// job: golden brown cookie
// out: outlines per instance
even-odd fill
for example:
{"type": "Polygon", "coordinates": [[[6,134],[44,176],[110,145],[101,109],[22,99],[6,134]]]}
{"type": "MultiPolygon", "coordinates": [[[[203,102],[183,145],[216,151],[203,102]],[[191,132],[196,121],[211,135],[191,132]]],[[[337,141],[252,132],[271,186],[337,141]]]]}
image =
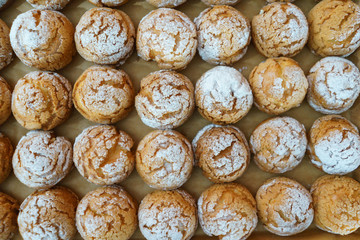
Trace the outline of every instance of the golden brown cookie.
{"type": "Polygon", "coordinates": [[[79,77],[74,86],[73,95],[74,106],[86,119],[98,123],[107,124],[114,123],[124,118],[133,109],[135,94],[132,83],[128,75],[122,70],[118,70],[114,68],[105,66],[92,66],[84,71],[82,75],[79,77]]]}
{"type": "Polygon", "coordinates": [[[11,46],[9,34],[10,34],[10,30],[6,23],[0,19],[0,70],[4,68],[10,64],[13,59],[13,51],[11,46]]]}
{"type": "Polygon", "coordinates": [[[240,0],[200,0],[205,4],[210,6],[217,5],[233,5],[237,4],[240,0]]]}
{"type": "Polygon", "coordinates": [[[1,218],[0,225],[0,239],[5,240],[9,240],[13,238],[16,233],[18,228],[17,225],[17,219],[19,208],[19,204],[17,200],[10,196],[4,193],[0,192],[0,220],[1,218]]]}
{"type": "Polygon", "coordinates": [[[101,239],[112,240],[126,240],[130,238],[137,228],[138,223],[137,216],[137,203],[128,193],[119,186],[114,185],[112,186],[108,186],[96,189],[86,194],[81,200],[76,211],[76,225],[81,237],[85,240],[101,239]]]}
{"type": "Polygon", "coordinates": [[[14,150],[13,146],[10,139],[7,136],[0,132],[0,183],[1,183],[8,177],[11,172],[12,168],[12,158],[14,150]]]}
{"type": "MultiPolygon", "coordinates": [[[[0,125],[2,124],[8,119],[11,114],[11,96],[12,96],[11,92],[11,88],[4,78],[3,79],[0,75],[0,125]]],[[[0,45],[1,47],[1,43],[0,45]]]]}
{"type": "Polygon", "coordinates": [[[71,1],[69,0],[26,0],[32,7],[37,9],[44,10],[44,9],[51,10],[61,10],[71,1]]]}
{"type": "Polygon", "coordinates": [[[188,0],[146,0],[148,3],[158,8],[169,8],[176,7],[186,2],[188,0]]]}
{"type": "Polygon", "coordinates": [[[265,0],[269,3],[278,2],[293,2],[296,0],[265,0]]]}
{"type": "Polygon", "coordinates": [[[18,80],[13,92],[12,99],[12,112],[19,124],[30,130],[38,129],[49,130],[64,122],[70,115],[72,107],[72,99],[71,94],[72,88],[70,82],[64,77],[59,74],[52,72],[47,72],[35,71],[27,74],[22,78],[18,80]]]}
{"type": "Polygon", "coordinates": [[[48,10],[37,10],[33,9],[19,15],[15,19],[12,24],[10,32],[10,39],[12,48],[19,59],[26,65],[43,70],[52,71],[62,69],[71,62],[72,58],[76,51],[73,39],[74,39],[74,28],[72,24],[65,15],[59,12],[48,10]]]}
{"type": "Polygon", "coordinates": [[[128,0],[87,0],[91,3],[98,7],[117,7],[122,5],[128,2],[128,0]]]}
{"type": "Polygon", "coordinates": [[[141,20],[138,27],[136,43],[137,51],[138,55],[143,59],[147,61],[155,61],[161,69],[183,70],[193,58],[196,52],[197,44],[197,37],[195,24],[183,12],[168,8],[161,8],[152,11],[144,17],[141,20]]]}

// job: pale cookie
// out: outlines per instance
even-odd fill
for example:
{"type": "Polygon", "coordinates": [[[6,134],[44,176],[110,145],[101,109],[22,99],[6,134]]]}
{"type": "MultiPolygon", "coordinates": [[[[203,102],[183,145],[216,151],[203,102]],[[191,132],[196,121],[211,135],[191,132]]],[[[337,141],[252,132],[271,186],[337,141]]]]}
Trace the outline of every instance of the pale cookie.
{"type": "Polygon", "coordinates": [[[339,115],[327,115],[319,118],[314,122],[309,132],[309,139],[308,152],[312,164],[323,171],[329,174],[346,174],[351,172],[360,166],[360,138],[358,128],[345,118],[339,115]]]}
{"type": "Polygon", "coordinates": [[[306,188],[297,182],[291,179],[283,177],[278,177],[267,180],[258,190],[256,195],[256,199],[259,218],[267,230],[279,236],[289,236],[297,234],[307,229],[313,221],[314,216],[314,212],[311,194],[309,192],[306,188]]]}
{"type": "Polygon", "coordinates": [[[250,140],[250,147],[253,154],[253,159],[257,166],[264,171],[272,173],[283,173],[294,169],[302,160],[306,152],[307,144],[307,140],[305,127],[295,119],[290,117],[274,117],[276,118],[271,118],[264,121],[259,125],[256,128],[251,135],[250,140]]]}
{"type": "Polygon", "coordinates": [[[114,64],[118,65],[123,64],[133,51],[135,40],[135,28],[129,16],[122,11],[116,9],[106,8],[92,8],[83,14],[76,27],[75,34],[75,38],[76,48],[79,53],[85,60],[100,64],[114,64]]]}
{"type": "Polygon", "coordinates": [[[158,8],[169,8],[176,7],[186,2],[188,0],[146,0],[148,3],[158,8]]]}
{"type": "MultiPolygon", "coordinates": [[[[9,117],[11,114],[11,98],[12,94],[11,92],[11,88],[4,78],[3,79],[0,75],[0,125],[4,123],[9,117]]],[[[1,47],[1,43],[0,45],[1,47]]]]}
{"type": "Polygon", "coordinates": [[[4,193],[0,192],[0,239],[5,240],[9,240],[13,238],[16,233],[18,228],[17,225],[17,219],[19,208],[19,204],[17,200],[10,196],[4,193]]]}
{"type": "Polygon", "coordinates": [[[201,0],[203,3],[209,6],[220,5],[234,5],[241,1],[239,0],[201,0]]]}
{"type": "Polygon", "coordinates": [[[13,59],[13,51],[11,46],[9,34],[10,34],[10,30],[6,23],[0,19],[0,70],[4,68],[10,64],[13,59]]]}
{"type": "Polygon", "coordinates": [[[250,21],[240,12],[231,6],[219,5],[221,6],[216,6],[206,9],[194,20],[195,22],[198,34],[198,51],[203,60],[212,64],[225,65],[230,65],[241,59],[245,54],[251,39],[250,28],[250,21]]]}
{"type": "Polygon", "coordinates": [[[47,190],[40,190],[36,191],[27,197],[20,206],[20,210],[18,218],[19,231],[23,239],[27,240],[44,239],[51,239],[66,240],[73,239],[76,233],[75,220],[75,214],[78,203],[78,197],[70,189],[63,187],[55,187],[47,190]]]}
{"type": "MultiPolygon", "coordinates": [[[[8,177],[11,172],[12,168],[12,164],[11,164],[14,151],[14,149],[10,139],[5,135],[0,132],[0,183],[1,183],[8,177]]],[[[1,231],[1,226],[0,229],[1,231]]]]}
{"type": "Polygon", "coordinates": [[[59,74],[51,72],[45,72],[35,71],[27,74],[22,78],[18,80],[12,95],[12,104],[11,106],[13,115],[20,125],[30,130],[38,129],[49,130],[63,123],[70,115],[72,107],[72,99],[71,94],[72,88],[70,82],[65,78],[59,74]]]}
{"type": "Polygon", "coordinates": [[[161,8],[152,11],[144,17],[141,20],[138,27],[136,43],[137,51],[138,55],[143,59],[147,61],[155,61],[161,69],[183,70],[193,58],[196,52],[197,44],[197,37],[195,24],[183,13],[173,9],[165,8],[161,8]]]}
{"type": "Polygon", "coordinates": [[[168,190],[177,188],[183,185],[190,177],[194,163],[193,152],[190,142],[181,134],[172,130],[156,130],[146,135],[139,143],[136,153],[136,168],[139,175],[141,176],[145,183],[154,188],[159,189],[168,190]]]}
{"type": "Polygon", "coordinates": [[[16,18],[13,22],[10,32],[10,39],[12,48],[19,59],[26,65],[43,70],[52,71],[62,69],[71,62],[73,56],[76,52],[74,41],[74,28],[72,24],[66,16],[59,12],[48,10],[37,10],[33,9],[19,15],[16,18]]]}
{"type": "Polygon", "coordinates": [[[133,198],[124,190],[120,187],[115,185],[114,186],[110,186],[99,188],[88,193],[81,199],[76,211],[76,225],[81,237],[85,240],[103,239],[110,240],[126,240],[130,238],[137,228],[138,223],[137,218],[137,204],[133,198]]]}
{"type": "Polygon", "coordinates": [[[307,99],[310,106],[315,110],[324,114],[339,114],[351,108],[359,95],[360,91],[360,72],[356,65],[346,59],[338,57],[326,57],[317,62],[310,70],[307,76],[309,84],[307,99]]]}
{"type": "Polygon", "coordinates": [[[44,9],[51,10],[61,10],[71,1],[69,0],[25,0],[34,8],[42,10],[44,9]]]}
{"type": "Polygon", "coordinates": [[[139,220],[139,225],[142,235],[148,240],[168,239],[177,240],[188,240],[192,238],[198,225],[196,203],[192,196],[183,190],[161,191],[157,190],[145,196],[139,207],[139,212],[138,216],[139,220]]]}
{"type": "Polygon", "coordinates": [[[81,134],[76,137],[74,145],[74,163],[80,174],[90,182],[96,184],[103,184],[101,185],[119,183],[128,177],[134,168],[135,162],[135,157],[132,148],[135,142],[128,134],[123,131],[117,131],[115,127],[111,125],[99,125],[89,127],[83,130],[81,134]]]}
{"type": "Polygon", "coordinates": [[[317,179],[313,184],[311,188],[311,192],[313,199],[315,214],[314,222],[317,227],[325,231],[335,234],[346,235],[356,231],[360,226],[360,183],[350,177],[342,176],[327,175],[317,179]]]}
{"type": "Polygon", "coordinates": [[[297,62],[289,58],[282,57],[280,58],[270,58],[256,66],[252,71],[249,78],[249,81],[254,97],[255,106],[260,110],[270,114],[275,114],[277,115],[286,112],[292,108],[300,106],[306,95],[308,87],[308,82],[304,73],[297,62]]]}
{"type": "Polygon", "coordinates": [[[194,151],[196,164],[201,168],[204,175],[211,181],[217,183],[234,181],[244,173],[248,166],[250,159],[250,150],[246,139],[243,133],[237,128],[233,126],[228,126],[208,125],[199,131],[193,140],[192,144],[194,151]]]}
{"type": "Polygon", "coordinates": [[[185,75],[172,71],[161,70],[156,72],[151,73],[141,80],[139,92],[135,99],[135,106],[139,116],[144,124],[153,128],[164,129],[170,129],[175,128],[181,125],[190,117],[194,110],[195,105],[194,94],[194,87],[190,80],[185,75]]]}
{"type": "Polygon", "coordinates": [[[122,70],[117,70],[117,69],[105,66],[92,66],[84,71],[82,75],[79,77],[74,86],[73,95],[74,106],[86,119],[98,123],[107,124],[114,123],[126,117],[133,107],[134,103],[135,93],[132,82],[128,75],[122,70]]]}
{"type": "Polygon", "coordinates": [[[128,2],[128,0],[87,0],[91,3],[98,7],[117,7],[122,5],[128,2]]]}
{"type": "Polygon", "coordinates": [[[309,28],[310,32],[308,45],[315,53],[323,57],[328,56],[347,56],[354,52],[360,45],[360,8],[357,4],[350,0],[323,0],[317,4],[314,8],[312,8],[308,15],[309,28]]]}
{"type": "Polygon", "coordinates": [[[213,236],[218,236],[221,240],[247,239],[254,230],[258,221],[256,210],[256,203],[254,198],[248,190],[242,185],[235,183],[229,183],[225,184],[217,184],[213,185],[203,192],[198,200],[198,211],[200,224],[206,235],[213,236]]]}

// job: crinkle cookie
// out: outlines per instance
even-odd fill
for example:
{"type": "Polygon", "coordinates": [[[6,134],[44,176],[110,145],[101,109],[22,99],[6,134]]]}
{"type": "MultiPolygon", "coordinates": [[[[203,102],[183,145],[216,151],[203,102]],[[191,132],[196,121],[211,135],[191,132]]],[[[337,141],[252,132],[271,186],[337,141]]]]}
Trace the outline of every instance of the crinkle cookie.
{"type": "Polygon", "coordinates": [[[128,0],[87,0],[91,3],[98,7],[117,7],[122,5],[128,2],[128,0]]]}
{"type": "MultiPolygon", "coordinates": [[[[0,132],[0,183],[7,179],[7,178],[11,172],[12,168],[12,158],[14,150],[13,146],[10,139],[7,136],[0,132]]],[[[1,228],[0,226],[0,230],[1,232],[1,228]]]]}
{"type": "Polygon", "coordinates": [[[4,68],[10,64],[12,62],[13,58],[13,51],[11,46],[9,34],[10,34],[10,30],[9,28],[4,21],[0,19],[0,70],[4,68]]]}
{"type": "Polygon", "coordinates": [[[61,10],[71,1],[69,0],[25,0],[34,8],[42,10],[44,9],[51,10],[61,10]]]}
{"type": "Polygon", "coordinates": [[[11,114],[11,98],[12,94],[11,92],[11,88],[4,78],[3,79],[0,75],[0,125],[4,123],[9,117],[11,114]]]}
{"type": "Polygon", "coordinates": [[[239,0],[201,0],[203,3],[209,6],[220,5],[234,5],[241,1],[239,0]]]}
{"type": "Polygon", "coordinates": [[[16,233],[18,228],[17,225],[17,219],[19,208],[19,204],[17,200],[10,196],[4,193],[0,192],[0,220],[1,218],[0,225],[0,239],[5,240],[9,240],[13,238],[16,233]]]}
{"type": "Polygon", "coordinates": [[[176,7],[186,2],[188,0],[146,0],[148,3],[158,8],[169,8],[176,7]]]}

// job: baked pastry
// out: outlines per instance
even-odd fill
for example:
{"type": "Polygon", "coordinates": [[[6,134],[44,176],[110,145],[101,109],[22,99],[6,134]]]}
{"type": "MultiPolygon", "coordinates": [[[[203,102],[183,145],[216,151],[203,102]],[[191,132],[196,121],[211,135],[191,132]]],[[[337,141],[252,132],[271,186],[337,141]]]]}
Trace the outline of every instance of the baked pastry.
{"type": "Polygon", "coordinates": [[[17,219],[19,207],[19,204],[17,200],[10,196],[4,193],[0,192],[0,220],[1,218],[0,225],[0,239],[7,240],[8,240],[12,239],[17,231],[17,219]]]}
{"type": "Polygon", "coordinates": [[[81,134],[77,136],[74,145],[74,163],[80,174],[90,182],[96,184],[110,184],[119,183],[129,176],[134,168],[135,162],[135,157],[132,148],[135,142],[128,134],[123,131],[117,131],[115,127],[111,125],[98,125],[89,127],[83,130],[81,134]]]}
{"type": "Polygon", "coordinates": [[[354,52],[360,45],[360,8],[357,4],[350,0],[323,0],[317,4],[314,8],[312,8],[308,15],[309,28],[310,32],[308,45],[313,52],[323,57],[328,56],[347,56],[354,52]]]}
{"type": "Polygon", "coordinates": [[[241,119],[248,113],[252,106],[253,102],[253,96],[249,84],[243,75],[237,70],[235,68],[223,66],[217,66],[204,73],[196,83],[195,90],[195,95],[196,105],[200,114],[206,119],[216,124],[230,124],[238,122],[241,119]]]}
{"type": "MultiPolygon", "coordinates": [[[[269,3],[278,2],[293,2],[296,0],[265,0],[269,3]]],[[[319,0],[315,0],[317,1],[319,0]]]]}
{"type": "Polygon", "coordinates": [[[12,97],[11,109],[14,116],[18,123],[27,129],[31,130],[38,129],[49,130],[63,123],[70,115],[72,107],[72,99],[71,94],[72,88],[70,82],[64,77],[59,74],[52,72],[47,72],[35,71],[27,74],[22,78],[18,80],[13,92],[12,97]]]}
{"type": "Polygon", "coordinates": [[[73,39],[74,39],[74,28],[72,24],[66,16],[59,12],[48,10],[38,10],[34,9],[18,15],[12,24],[10,32],[10,40],[12,48],[19,59],[26,65],[43,70],[52,71],[62,69],[71,62],[72,58],[76,51],[73,39]]]}
{"type": "MultiPolygon", "coordinates": [[[[4,21],[0,19],[0,70],[4,68],[10,64],[13,59],[13,51],[11,46],[9,34],[10,34],[10,30],[9,28],[4,21]]],[[[1,2],[0,4],[0,10],[1,8],[1,2]]],[[[7,1],[2,1],[5,2],[7,1]]]]}
{"type": "Polygon", "coordinates": [[[195,103],[194,96],[194,87],[190,80],[185,75],[172,71],[161,70],[156,72],[151,73],[142,79],[140,85],[140,90],[135,99],[135,106],[139,116],[144,124],[153,128],[164,129],[168,129],[175,128],[181,125],[190,117],[194,110],[195,103]]]}
{"type": "Polygon", "coordinates": [[[151,187],[158,189],[169,190],[177,188],[183,185],[187,181],[191,174],[194,163],[193,154],[190,142],[180,133],[172,130],[156,130],[146,135],[139,143],[136,153],[136,168],[138,173],[145,182],[151,187]]]}
{"type": "Polygon", "coordinates": [[[255,46],[260,53],[267,57],[281,57],[279,56],[292,57],[299,53],[303,48],[307,42],[309,34],[309,29],[306,17],[300,8],[293,4],[289,3],[282,3],[276,2],[265,6],[261,9],[259,14],[253,17],[252,22],[252,35],[255,46]]]}
{"type": "Polygon", "coordinates": [[[81,17],[76,27],[75,34],[75,38],[76,48],[79,53],[85,60],[100,64],[114,64],[118,65],[123,64],[133,51],[135,39],[135,28],[129,16],[124,12],[116,9],[106,8],[92,8],[84,13],[81,17]]]}
{"type": "MultiPolygon", "coordinates": [[[[11,114],[11,88],[7,82],[6,83],[5,79],[0,76],[0,125],[4,123],[8,118],[11,114]]],[[[1,47],[1,43],[0,45],[1,47]]]]}
{"type": "MultiPolygon", "coordinates": [[[[7,136],[0,132],[0,183],[2,183],[9,175],[12,169],[11,159],[12,159],[13,154],[14,150],[11,141],[7,136]]],[[[0,230],[1,232],[1,228],[0,226],[0,230]]]]}
{"type": "Polygon", "coordinates": [[[75,221],[75,211],[79,201],[77,196],[70,189],[63,187],[56,187],[46,190],[40,190],[36,191],[27,197],[21,204],[18,219],[19,231],[23,239],[57,239],[64,240],[73,238],[76,232],[75,221]]]}
{"type": "Polygon", "coordinates": [[[250,147],[253,154],[253,159],[257,166],[264,171],[272,173],[283,173],[294,169],[302,160],[306,152],[307,144],[307,140],[305,127],[295,119],[290,117],[274,117],[276,118],[271,118],[264,121],[258,125],[251,135],[250,140],[250,147]]]}
{"type": "Polygon", "coordinates": [[[345,118],[339,115],[327,115],[319,118],[314,122],[309,132],[309,141],[308,150],[310,159],[313,165],[325,172],[329,174],[346,174],[355,170],[360,164],[360,138],[358,128],[345,118]]]}
{"type": "Polygon", "coordinates": [[[84,71],[82,75],[79,77],[74,86],[73,95],[74,106],[86,119],[98,123],[107,124],[114,123],[126,117],[133,107],[135,95],[133,85],[128,75],[122,70],[117,70],[117,69],[105,66],[92,66],[84,71]]]}
{"type": "Polygon", "coordinates": [[[146,0],[148,3],[158,8],[169,8],[176,7],[186,2],[188,0],[146,0]]]}
{"type": "Polygon", "coordinates": [[[309,84],[307,99],[310,106],[315,110],[324,114],[338,114],[347,110],[352,106],[359,95],[360,91],[360,72],[356,65],[346,59],[338,57],[326,57],[317,62],[310,70],[307,76],[309,84]]]}
{"type": "Polygon", "coordinates": [[[308,190],[303,186],[297,182],[291,179],[283,177],[277,177],[267,180],[258,190],[256,196],[256,200],[259,218],[267,230],[277,235],[284,236],[290,236],[301,232],[307,229],[313,221],[314,215],[314,211],[312,202],[312,198],[308,190]]]}
{"type": "Polygon", "coordinates": [[[356,231],[360,226],[360,183],[350,177],[342,176],[327,175],[319,178],[314,182],[311,188],[311,192],[313,199],[315,215],[314,222],[317,227],[325,231],[336,234],[346,235],[356,231]]]}
{"type": "Polygon", "coordinates": [[[217,183],[234,181],[244,173],[250,161],[250,150],[246,139],[243,133],[237,127],[233,126],[208,125],[199,131],[193,140],[192,144],[194,151],[196,164],[202,169],[204,175],[211,181],[217,183]]]}
{"type": "Polygon", "coordinates": [[[122,5],[128,2],[128,0],[87,0],[91,3],[98,7],[117,7],[122,5]]]}
{"type": "Polygon", "coordinates": [[[25,0],[34,8],[42,10],[44,9],[51,10],[61,10],[71,1],[69,0],[25,0]]]}
{"type": "Polygon", "coordinates": [[[81,200],[77,208],[76,215],[76,225],[79,232],[84,240],[100,239],[113,240],[125,240],[130,239],[136,229],[138,224],[137,217],[137,204],[133,198],[124,190],[120,186],[113,185],[99,188],[86,194],[81,200]]]}
{"type": "Polygon", "coordinates": [[[210,6],[217,5],[233,5],[237,4],[240,0],[200,0],[205,4],[210,6]]]}
{"type": "Polygon", "coordinates": [[[296,61],[285,57],[281,57],[279,58],[270,58],[256,66],[252,71],[249,78],[249,82],[254,96],[254,102],[258,109],[269,114],[275,114],[277,115],[299,106],[305,97],[308,87],[308,82],[304,73],[296,61]]]}
{"type": "Polygon", "coordinates": [[[137,52],[141,58],[147,61],[155,61],[161,69],[183,70],[193,58],[196,52],[197,44],[197,37],[195,24],[183,13],[173,9],[165,8],[161,8],[152,11],[142,18],[138,26],[136,42],[137,52]]]}
{"type": "Polygon", "coordinates": [[[72,143],[64,137],[57,137],[53,131],[31,131],[24,135],[20,140],[15,150],[12,162],[15,176],[24,184],[29,187],[39,189],[52,187],[65,178],[70,171],[73,165],[72,157],[73,159],[72,143]]]}
{"type": "Polygon", "coordinates": [[[254,198],[248,190],[242,185],[235,183],[228,183],[226,184],[217,184],[213,185],[204,191],[198,200],[198,211],[200,224],[206,235],[213,236],[218,236],[221,240],[244,239],[250,236],[257,224],[258,220],[256,210],[256,203],[254,198]]]}
{"type": "Polygon", "coordinates": [[[14,0],[4,0],[0,2],[0,10],[2,10],[8,7],[13,1],[14,0]]]}
{"type": "Polygon", "coordinates": [[[158,190],[149,194],[148,193],[140,203],[138,216],[140,229],[143,235],[147,240],[170,239],[186,240],[191,238],[194,234],[198,224],[196,204],[192,196],[183,190],[162,191],[158,190]]]}
{"type": "Polygon", "coordinates": [[[221,5],[203,10],[194,21],[195,22],[198,34],[198,51],[203,60],[211,64],[226,65],[230,65],[241,59],[245,54],[251,39],[250,28],[250,22],[241,12],[232,7],[224,5],[221,5]]]}

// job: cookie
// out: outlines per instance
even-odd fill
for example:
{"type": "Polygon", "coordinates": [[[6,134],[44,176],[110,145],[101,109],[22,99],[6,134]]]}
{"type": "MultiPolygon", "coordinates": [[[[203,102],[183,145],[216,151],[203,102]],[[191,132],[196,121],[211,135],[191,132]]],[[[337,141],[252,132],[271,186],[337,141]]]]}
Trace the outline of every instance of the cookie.
{"type": "MultiPolygon", "coordinates": [[[[13,58],[13,51],[11,46],[9,34],[10,34],[10,30],[9,28],[4,21],[0,19],[0,70],[4,68],[10,64],[12,62],[13,58]]],[[[1,8],[1,2],[0,4],[0,10],[1,8]]]]}
{"type": "Polygon", "coordinates": [[[0,192],[0,220],[1,218],[0,225],[0,239],[9,240],[13,238],[16,233],[18,228],[17,223],[17,219],[19,208],[19,204],[17,200],[10,196],[4,193],[0,192]]]}
{"type": "Polygon", "coordinates": [[[10,173],[11,173],[12,167],[12,158],[14,151],[14,149],[10,139],[7,136],[0,132],[0,183],[1,183],[6,180],[10,173]]]}
{"type": "Polygon", "coordinates": [[[32,7],[37,9],[44,10],[44,9],[51,10],[61,10],[71,1],[69,0],[26,0],[32,7]]]}
{"type": "Polygon", "coordinates": [[[169,8],[176,7],[186,2],[188,0],[146,0],[148,3],[158,8],[169,8]]]}
{"type": "Polygon", "coordinates": [[[209,6],[218,5],[234,5],[241,1],[239,0],[201,0],[203,3],[209,6]]]}
{"type": "Polygon", "coordinates": [[[98,7],[118,7],[128,2],[128,0],[88,0],[89,2],[98,7]]]}
{"type": "Polygon", "coordinates": [[[4,78],[3,79],[0,75],[0,125],[2,124],[8,119],[11,114],[11,98],[12,94],[11,92],[11,88],[4,78]]]}

